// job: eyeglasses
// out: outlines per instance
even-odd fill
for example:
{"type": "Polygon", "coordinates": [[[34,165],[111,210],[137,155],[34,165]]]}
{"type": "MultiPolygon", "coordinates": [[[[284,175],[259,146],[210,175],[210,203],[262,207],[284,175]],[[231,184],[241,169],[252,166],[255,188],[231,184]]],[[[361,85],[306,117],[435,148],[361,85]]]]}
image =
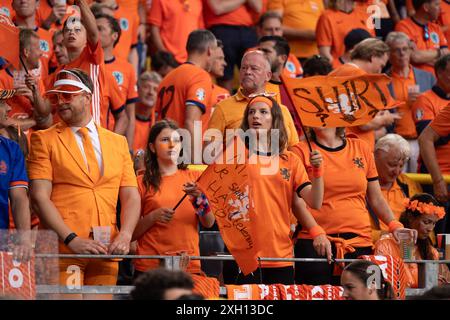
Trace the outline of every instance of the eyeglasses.
{"type": "Polygon", "coordinates": [[[260,93],[257,93],[251,94],[247,97],[250,98],[254,98],[260,96],[268,97],[272,97],[276,96],[276,93],[268,92],[264,92],[260,93]]]}
{"type": "Polygon", "coordinates": [[[61,104],[68,104],[72,102],[75,97],[80,95],[84,92],[86,91],[82,90],[77,90],[79,91],[67,92],[55,92],[47,95],[48,100],[52,106],[57,106],[61,104]]]}

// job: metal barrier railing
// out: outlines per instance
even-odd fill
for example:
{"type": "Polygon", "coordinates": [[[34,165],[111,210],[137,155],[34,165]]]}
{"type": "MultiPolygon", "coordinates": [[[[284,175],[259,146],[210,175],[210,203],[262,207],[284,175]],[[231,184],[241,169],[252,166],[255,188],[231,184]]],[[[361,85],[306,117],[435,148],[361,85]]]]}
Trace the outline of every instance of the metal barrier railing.
{"type": "MultiPolygon", "coordinates": [[[[450,264],[450,260],[404,260],[405,263],[414,263],[418,264],[419,278],[419,289],[407,289],[406,293],[407,297],[419,295],[437,285],[438,281],[439,264],[450,264]]],[[[134,286],[82,286],[79,288],[69,288],[65,286],[51,285],[37,285],[37,294],[107,294],[124,295],[129,294],[134,286]]],[[[62,259],[66,258],[93,259],[155,259],[162,260],[165,268],[173,270],[180,270],[181,256],[140,255],[106,255],[84,254],[36,254],[36,258],[57,258],[62,259]]],[[[257,261],[262,261],[304,262],[311,263],[318,262],[327,262],[326,258],[261,258],[257,261]]],[[[229,255],[219,255],[215,256],[189,256],[190,260],[208,260],[225,261],[234,260],[233,256],[229,255]]],[[[347,263],[359,260],[357,259],[334,259],[333,261],[338,263],[342,262],[347,263]]],[[[219,293],[226,296],[226,289],[222,286],[219,293]]]]}

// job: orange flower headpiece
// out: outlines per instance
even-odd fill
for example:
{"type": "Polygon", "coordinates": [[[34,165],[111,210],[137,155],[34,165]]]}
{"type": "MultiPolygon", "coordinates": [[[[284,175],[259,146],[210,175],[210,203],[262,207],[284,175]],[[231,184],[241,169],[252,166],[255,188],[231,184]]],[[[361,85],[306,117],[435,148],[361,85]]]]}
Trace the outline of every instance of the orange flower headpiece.
{"type": "Polygon", "coordinates": [[[407,197],[404,201],[404,205],[406,209],[409,209],[413,211],[417,211],[422,214],[431,214],[435,215],[440,219],[444,218],[445,214],[446,214],[444,208],[439,206],[436,206],[431,203],[428,203],[420,202],[417,200],[410,201],[407,197]]]}

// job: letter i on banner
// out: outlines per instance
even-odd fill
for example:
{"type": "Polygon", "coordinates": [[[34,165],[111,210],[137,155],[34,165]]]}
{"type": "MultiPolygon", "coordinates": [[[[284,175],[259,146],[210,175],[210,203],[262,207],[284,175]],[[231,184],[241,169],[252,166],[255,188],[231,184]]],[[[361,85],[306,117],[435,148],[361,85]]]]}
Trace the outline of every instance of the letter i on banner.
{"type": "Polygon", "coordinates": [[[21,262],[14,260],[11,252],[0,252],[0,272],[2,289],[1,293],[5,296],[21,299],[35,299],[36,292],[35,285],[34,256],[28,261],[21,262]]]}

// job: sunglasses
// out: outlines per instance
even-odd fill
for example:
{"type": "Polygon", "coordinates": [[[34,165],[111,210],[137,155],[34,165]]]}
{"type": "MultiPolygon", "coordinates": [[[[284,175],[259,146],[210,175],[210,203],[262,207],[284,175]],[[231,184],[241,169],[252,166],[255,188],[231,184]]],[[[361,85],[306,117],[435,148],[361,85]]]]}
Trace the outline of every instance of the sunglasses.
{"type": "Polygon", "coordinates": [[[76,97],[80,95],[84,92],[86,91],[82,90],[78,90],[80,91],[68,92],[57,92],[51,93],[47,95],[48,100],[52,106],[56,106],[62,104],[67,104],[71,103],[74,99],[76,97]]]}

